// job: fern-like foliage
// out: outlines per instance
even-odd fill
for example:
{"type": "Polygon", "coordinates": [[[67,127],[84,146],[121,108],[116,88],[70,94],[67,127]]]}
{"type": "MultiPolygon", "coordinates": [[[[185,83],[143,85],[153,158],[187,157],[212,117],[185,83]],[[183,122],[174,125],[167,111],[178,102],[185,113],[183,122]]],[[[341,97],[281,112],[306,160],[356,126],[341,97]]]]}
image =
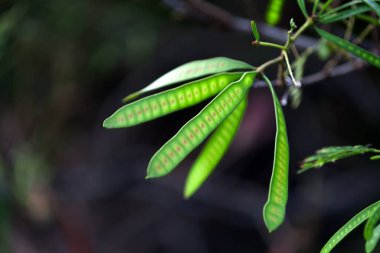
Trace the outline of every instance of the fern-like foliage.
{"type": "Polygon", "coordinates": [[[305,172],[310,169],[319,168],[328,163],[331,163],[344,158],[355,156],[367,153],[380,153],[380,149],[370,148],[369,146],[357,145],[355,146],[336,146],[326,147],[317,151],[315,155],[310,156],[303,160],[301,165],[301,169],[297,172],[299,173],[305,172]]]}

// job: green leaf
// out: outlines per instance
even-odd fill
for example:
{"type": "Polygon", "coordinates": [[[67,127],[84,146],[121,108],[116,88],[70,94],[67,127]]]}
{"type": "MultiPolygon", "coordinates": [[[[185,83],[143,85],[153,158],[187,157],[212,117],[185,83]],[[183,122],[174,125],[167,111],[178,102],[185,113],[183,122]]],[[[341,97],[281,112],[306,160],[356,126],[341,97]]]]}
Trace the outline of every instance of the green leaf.
{"type": "Polygon", "coordinates": [[[306,9],[305,2],[304,0],[297,0],[298,5],[302,12],[305,17],[308,18],[309,15],[308,14],[306,9]]]}
{"type": "Polygon", "coordinates": [[[124,102],[127,102],[147,92],[158,89],[166,87],[180,82],[188,81],[202,77],[207,75],[239,69],[244,70],[251,70],[254,68],[247,63],[240,61],[224,57],[217,57],[208,59],[193,61],[182,65],[165,74],[153,82],[143,89],[128,96],[123,99],[124,102]]]}
{"type": "Polygon", "coordinates": [[[287,133],[285,120],[280,103],[269,79],[264,74],[263,76],[264,80],[269,86],[273,99],[275,111],[277,132],[276,130],[274,159],[272,175],[269,189],[269,193],[267,203],[265,204],[263,213],[266,226],[270,232],[276,230],[283,222],[285,218],[287,200],[288,198],[288,185],[289,149],[287,133]]]}
{"type": "Polygon", "coordinates": [[[337,46],[364,60],[365,61],[379,68],[380,68],[380,57],[369,52],[347,41],[343,39],[318,28],[315,28],[318,33],[324,38],[329,41],[333,43],[337,46]]]}
{"type": "Polygon", "coordinates": [[[366,223],[364,230],[364,237],[366,240],[370,240],[373,235],[374,230],[378,223],[379,223],[380,219],[380,205],[375,211],[371,217],[370,217],[366,223]]]}
{"type": "Polygon", "coordinates": [[[333,1],[334,0],[327,0],[323,5],[319,13],[320,14],[324,13],[329,7],[330,5],[333,1]]]}
{"type": "Polygon", "coordinates": [[[362,6],[363,4],[362,0],[354,0],[350,1],[344,4],[342,4],[328,11],[326,14],[336,12],[338,12],[345,9],[351,8],[355,8],[356,6],[357,5],[362,6]]]}
{"type": "Polygon", "coordinates": [[[243,75],[243,72],[236,73],[224,73],[218,74],[185,84],[181,86],[155,94],[123,106],[103,122],[103,126],[106,128],[120,128],[134,126],[169,114],[197,104],[217,94],[232,82],[238,80],[243,75]]]}
{"type": "Polygon", "coordinates": [[[320,19],[320,23],[326,24],[339,21],[350,17],[355,16],[359,14],[367,12],[371,10],[368,6],[362,6],[355,8],[346,10],[336,13],[326,13],[326,14],[321,16],[320,19]]]}
{"type": "Polygon", "coordinates": [[[260,35],[259,32],[257,28],[257,25],[255,21],[251,21],[251,24],[252,32],[257,42],[258,41],[259,43],[260,39],[260,35]]]}
{"type": "Polygon", "coordinates": [[[380,201],[379,201],[375,203],[366,208],[362,211],[356,215],[340,229],[332,236],[322,249],[320,253],[328,253],[341,241],[353,230],[370,217],[379,206],[380,205],[380,201]]]}
{"type": "Polygon", "coordinates": [[[268,5],[266,15],[266,22],[271,25],[276,25],[280,22],[282,14],[282,11],[285,0],[271,0],[268,5]]]}
{"type": "Polygon", "coordinates": [[[183,126],[178,133],[160,148],[152,158],[148,166],[147,174],[147,178],[152,178],[164,176],[170,172],[192,151],[201,143],[203,142],[212,131],[218,127],[218,125],[226,119],[244,99],[247,89],[251,87],[256,76],[256,72],[246,72],[239,80],[229,85],[218,95],[197,115],[183,126]]]}
{"type": "Polygon", "coordinates": [[[366,253],[372,253],[375,249],[377,245],[380,238],[380,225],[379,225],[374,229],[372,237],[368,240],[366,241],[365,250],[366,248],[366,253]]]}
{"type": "Polygon", "coordinates": [[[186,180],[184,193],[184,197],[187,198],[191,197],[201,186],[213,171],[219,163],[229,147],[233,139],[239,128],[241,122],[243,118],[247,105],[247,97],[220,125],[211,136],[205,145],[203,149],[195,162],[191,168],[186,180]]]}
{"type": "Polygon", "coordinates": [[[319,4],[319,0],[315,0],[314,3],[312,13],[315,14],[318,6],[319,4]]]}
{"type": "Polygon", "coordinates": [[[380,150],[361,145],[354,146],[334,146],[328,147],[318,150],[316,154],[305,159],[303,161],[301,165],[301,170],[298,171],[299,174],[310,169],[315,168],[319,168],[328,163],[334,162],[341,159],[354,156],[359,155],[366,153],[376,153],[380,152],[380,150]]]}
{"type": "Polygon", "coordinates": [[[363,0],[363,2],[367,4],[380,18],[380,5],[375,2],[376,1],[370,0],[363,0]]]}
{"type": "Polygon", "coordinates": [[[374,155],[376,156],[371,156],[370,159],[373,160],[379,160],[380,159],[380,155],[374,155]]]}

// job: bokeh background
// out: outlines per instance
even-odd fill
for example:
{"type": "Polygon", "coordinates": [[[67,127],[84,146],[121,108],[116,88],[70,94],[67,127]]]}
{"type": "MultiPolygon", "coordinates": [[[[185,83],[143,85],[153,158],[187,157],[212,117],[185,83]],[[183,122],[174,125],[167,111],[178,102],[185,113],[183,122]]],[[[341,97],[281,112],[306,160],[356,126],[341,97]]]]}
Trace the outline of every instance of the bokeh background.
{"type": "MultiPolygon", "coordinates": [[[[1,0],[0,5],[0,253],[101,253],[105,252],[158,253],[173,253],[276,252],[280,253],[317,252],[332,234],[353,215],[380,197],[379,181],[380,177],[379,163],[362,156],[345,160],[298,176],[299,161],[321,147],[335,145],[371,144],[380,147],[380,74],[377,69],[367,68],[305,86],[301,105],[295,110],[288,106],[284,108],[287,121],[290,146],[290,191],[286,222],[279,230],[271,234],[266,231],[262,218],[262,208],[266,200],[272,165],[275,126],[271,96],[267,89],[259,88],[252,90],[247,114],[233,145],[215,172],[191,200],[183,200],[182,190],[186,174],[199,149],[169,175],[161,179],[145,180],[146,167],[153,153],[200,109],[202,105],[130,129],[104,130],[101,122],[121,105],[121,100],[125,95],[142,88],[167,71],[188,61],[218,56],[225,56],[259,65],[279,53],[268,48],[256,49],[251,46],[252,36],[249,32],[249,24],[240,19],[239,27],[231,27],[224,13],[209,16],[215,9],[197,9],[196,1],[158,0],[1,0]]],[[[264,22],[267,1],[250,0],[210,1],[231,15],[264,22]]],[[[352,234],[337,248],[336,252],[365,252],[361,229],[352,234]]],[[[303,21],[295,1],[288,0],[280,27],[287,29],[290,18],[294,17],[298,25],[303,21]]],[[[306,73],[312,73],[324,65],[314,56],[306,68],[306,73]]],[[[316,35],[311,31],[306,34],[311,37],[316,35]]]]}

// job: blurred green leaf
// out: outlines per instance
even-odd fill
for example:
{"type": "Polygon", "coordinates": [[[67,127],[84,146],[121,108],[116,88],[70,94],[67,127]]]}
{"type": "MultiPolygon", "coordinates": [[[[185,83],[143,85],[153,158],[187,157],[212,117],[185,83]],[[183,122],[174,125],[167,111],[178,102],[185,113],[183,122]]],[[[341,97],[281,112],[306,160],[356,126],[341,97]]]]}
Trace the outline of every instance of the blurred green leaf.
{"type": "Polygon", "coordinates": [[[350,157],[367,153],[380,153],[380,150],[374,148],[370,148],[367,146],[358,145],[354,146],[336,146],[328,147],[318,150],[316,154],[311,156],[304,159],[301,165],[301,170],[298,171],[299,174],[310,169],[315,168],[319,168],[327,163],[331,163],[344,158],[350,157]]]}
{"type": "Polygon", "coordinates": [[[380,205],[374,212],[370,218],[367,221],[365,225],[364,232],[364,237],[366,240],[370,240],[373,235],[374,231],[375,228],[380,220],[380,205]]]}
{"type": "Polygon", "coordinates": [[[285,0],[271,0],[268,5],[266,13],[266,22],[271,25],[276,25],[280,22],[282,14],[283,8],[283,7],[285,0]]]}
{"type": "Polygon", "coordinates": [[[376,1],[370,0],[363,0],[363,2],[367,4],[380,18],[380,5],[375,2],[376,1]]]}
{"type": "Polygon", "coordinates": [[[321,16],[320,17],[320,22],[324,24],[326,24],[339,21],[360,14],[367,12],[371,10],[368,6],[361,6],[359,7],[350,9],[339,12],[328,13],[321,16]]]}
{"type": "Polygon", "coordinates": [[[365,247],[366,253],[372,253],[375,249],[377,245],[379,240],[380,240],[380,224],[374,229],[372,237],[368,240],[367,239],[365,247]]]}
{"type": "Polygon", "coordinates": [[[354,44],[334,35],[323,30],[318,28],[315,28],[318,33],[324,38],[329,41],[333,43],[339,47],[364,60],[365,61],[379,68],[380,68],[380,57],[369,52],[359,47],[354,44]]]}
{"type": "Polygon", "coordinates": [[[308,15],[309,16],[307,11],[306,8],[305,1],[303,0],[297,0],[298,5],[302,12],[306,19],[307,17],[308,19],[308,15]]]}

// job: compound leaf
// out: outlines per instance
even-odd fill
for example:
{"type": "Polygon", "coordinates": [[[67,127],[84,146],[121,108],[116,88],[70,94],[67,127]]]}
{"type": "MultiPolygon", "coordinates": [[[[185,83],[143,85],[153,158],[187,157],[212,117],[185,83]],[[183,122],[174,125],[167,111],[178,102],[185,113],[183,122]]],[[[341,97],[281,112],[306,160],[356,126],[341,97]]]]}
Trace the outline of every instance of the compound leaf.
{"type": "Polygon", "coordinates": [[[239,128],[241,122],[243,118],[247,105],[247,97],[220,125],[211,136],[205,145],[203,149],[191,168],[186,180],[184,194],[185,198],[189,198],[196,192],[209,176],[213,171],[219,163],[229,147],[233,139],[239,128]]]}
{"type": "Polygon", "coordinates": [[[107,128],[119,128],[128,127],[143,123],[166,115],[199,103],[217,94],[225,88],[230,83],[239,79],[243,74],[242,72],[238,73],[224,73],[218,74],[185,84],[181,86],[155,94],[141,99],[126,105],[117,110],[117,111],[104,121],[103,126],[107,128]]]}
{"type": "Polygon", "coordinates": [[[321,250],[321,253],[328,253],[341,241],[353,230],[362,223],[369,218],[380,205],[380,201],[379,201],[375,203],[366,208],[362,211],[356,215],[348,222],[333,235],[321,250]]]}
{"type": "Polygon", "coordinates": [[[324,148],[317,151],[315,155],[313,155],[304,159],[301,165],[301,170],[298,171],[299,174],[310,169],[315,168],[321,168],[324,164],[334,162],[341,159],[366,153],[376,153],[380,152],[380,150],[361,145],[357,145],[355,146],[333,146],[324,148]]]}
{"type": "Polygon", "coordinates": [[[206,139],[209,134],[226,118],[234,111],[237,106],[241,103],[245,96],[247,89],[252,86],[254,80],[257,72],[246,72],[239,80],[230,84],[218,95],[197,115],[183,126],[175,136],[173,137],[159,149],[149,162],[147,173],[147,178],[152,178],[164,176],[170,172],[193,150],[202,142],[206,139]]]}
{"type": "Polygon", "coordinates": [[[267,203],[265,204],[263,213],[266,226],[271,233],[281,225],[285,218],[286,207],[288,196],[288,184],[289,150],[288,140],[285,120],[280,103],[277,97],[270,81],[267,77],[263,75],[264,80],[269,86],[273,99],[275,111],[276,123],[277,130],[276,133],[275,144],[274,159],[272,175],[269,189],[269,193],[267,203]]]}
{"type": "Polygon", "coordinates": [[[174,69],[160,77],[143,89],[128,96],[123,99],[124,103],[133,99],[134,99],[144,93],[154,90],[162,88],[181,82],[188,81],[202,77],[207,75],[239,69],[244,70],[251,70],[254,68],[247,63],[240,61],[224,57],[209,58],[211,59],[199,60],[193,61],[182,65],[174,69]]]}
{"type": "Polygon", "coordinates": [[[364,60],[365,61],[379,68],[380,68],[380,57],[369,52],[343,39],[325,31],[321,29],[315,28],[318,33],[324,38],[329,41],[333,43],[337,46],[364,60]]]}

